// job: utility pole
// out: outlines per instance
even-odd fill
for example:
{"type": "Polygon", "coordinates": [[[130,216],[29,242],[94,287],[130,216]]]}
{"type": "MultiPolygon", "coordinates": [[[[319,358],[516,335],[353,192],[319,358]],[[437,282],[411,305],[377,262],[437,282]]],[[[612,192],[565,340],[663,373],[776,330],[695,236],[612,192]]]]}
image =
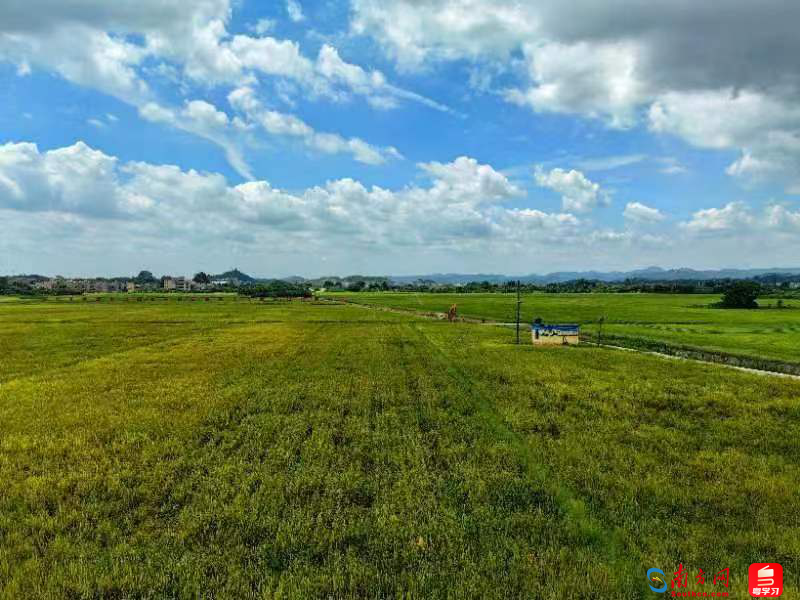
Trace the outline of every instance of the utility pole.
{"type": "Polygon", "coordinates": [[[520,313],[522,301],[520,295],[520,282],[518,279],[516,289],[517,294],[516,311],[516,344],[519,345],[520,343],[520,313]]]}

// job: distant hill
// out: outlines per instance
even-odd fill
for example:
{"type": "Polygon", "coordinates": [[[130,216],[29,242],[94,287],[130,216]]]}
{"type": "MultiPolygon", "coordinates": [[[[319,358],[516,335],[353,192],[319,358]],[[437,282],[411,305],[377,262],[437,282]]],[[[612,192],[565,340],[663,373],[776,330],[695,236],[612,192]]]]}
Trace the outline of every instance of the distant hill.
{"type": "Polygon", "coordinates": [[[697,270],[689,268],[665,269],[658,267],[647,267],[649,268],[627,271],[574,271],[554,272],[543,275],[533,274],[521,276],[512,276],[497,274],[457,274],[453,273],[404,276],[393,276],[389,278],[392,282],[403,284],[411,284],[421,280],[442,284],[454,285],[485,281],[492,283],[501,283],[518,279],[524,283],[532,283],[539,284],[558,283],[583,279],[613,282],[634,279],[654,281],[665,281],[727,279],[746,279],[768,274],[800,275],[800,268],[729,269],[713,270],[697,270]]]}
{"type": "Polygon", "coordinates": [[[256,279],[242,272],[237,269],[233,269],[224,273],[216,275],[212,275],[211,278],[213,280],[223,280],[235,279],[241,282],[246,283],[255,283],[256,279]]]}
{"type": "MultiPolygon", "coordinates": [[[[561,271],[544,274],[532,274],[516,276],[493,273],[464,274],[460,273],[440,273],[416,275],[388,276],[376,276],[358,275],[306,278],[299,276],[284,277],[279,279],[294,284],[306,283],[316,287],[323,287],[332,283],[337,286],[348,287],[354,283],[362,281],[369,285],[384,282],[405,285],[418,283],[455,285],[486,281],[495,284],[519,280],[524,283],[537,284],[561,283],[583,279],[607,282],[619,282],[628,279],[647,281],[702,281],[720,279],[749,279],[767,275],[800,276],[800,268],[776,268],[697,270],[689,268],[665,269],[653,266],[641,269],[626,271],[561,271]]],[[[226,272],[211,276],[212,280],[235,279],[245,284],[263,283],[279,280],[275,278],[255,278],[235,268],[226,272]]],[[[28,275],[7,275],[8,279],[34,281],[47,280],[49,277],[36,274],[28,275]]],[[[153,282],[158,281],[149,271],[142,271],[136,279],[144,277],[153,282]]],[[[130,276],[113,279],[128,280],[130,276]]]]}
{"type": "Polygon", "coordinates": [[[500,274],[467,274],[448,273],[444,274],[436,274],[412,276],[390,276],[389,279],[393,282],[403,284],[412,284],[419,281],[434,282],[434,283],[455,285],[478,281],[478,282],[487,281],[491,283],[501,283],[512,280],[516,280],[518,278],[500,274]]]}
{"type": "Polygon", "coordinates": [[[347,287],[355,282],[362,281],[368,284],[372,284],[384,282],[389,282],[392,278],[384,276],[374,276],[352,275],[347,277],[333,276],[329,276],[310,279],[304,279],[298,276],[283,279],[286,281],[295,283],[304,282],[316,287],[331,287],[329,285],[347,287]]]}
{"type": "Polygon", "coordinates": [[[293,284],[301,284],[306,282],[307,280],[304,278],[300,276],[289,276],[291,277],[287,277],[280,279],[282,281],[293,284]]]}

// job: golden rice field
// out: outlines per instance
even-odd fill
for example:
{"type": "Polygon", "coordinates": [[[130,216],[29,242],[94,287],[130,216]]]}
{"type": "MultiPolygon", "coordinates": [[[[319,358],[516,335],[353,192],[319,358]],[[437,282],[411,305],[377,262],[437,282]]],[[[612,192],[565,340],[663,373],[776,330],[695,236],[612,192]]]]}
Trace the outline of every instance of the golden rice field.
{"type": "Polygon", "coordinates": [[[670,575],[681,564],[690,570],[689,591],[728,591],[733,598],[746,598],[747,567],[752,561],[784,564],[787,599],[800,593],[800,381],[595,347],[545,348],[512,345],[509,330],[486,325],[449,323],[351,305],[226,299],[212,302],[115,302],[17,301],[0,303],[0,598],[654,598],[644,574],[653,566],[670,575]],[[708,574],[730,568],[730,588],[694,583],[700,567],[708,574]]]}

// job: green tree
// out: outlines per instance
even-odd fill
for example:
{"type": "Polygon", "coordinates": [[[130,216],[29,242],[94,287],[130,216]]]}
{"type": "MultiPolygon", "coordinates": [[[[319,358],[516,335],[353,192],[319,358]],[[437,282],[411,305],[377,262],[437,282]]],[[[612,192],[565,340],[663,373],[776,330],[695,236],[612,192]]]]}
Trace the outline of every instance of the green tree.
{"type": "Polygon", "coordinates": [[[363,280],[359,280],[354,282],[353,282],[349,285],[347,289],[350,291],[354,291],[359,292],[364,290],[366,286],[366,284],[363,280]]]}
{"type": "Polygon", "coordinates": [[[142,270],[134,279],[135,283],[140,284],[154,283],[158,281],[153,275],[150,271],[142,270]]]}
{"type": "Polygon", "coordinates": [[[757,283],[753,281],[735,281],[725,289],[720,306],[724,308],[750,309],[759,308],[756,300],[761,290],[761,286],[757,283]]]}
{"type": "Polygon", "coordinates": [[[305,284],[301,285],[279,280],[273,280],[268,282],[243,288],[240,292],[243,295],[260,298],[264,297],[273,298],[306,298],[312,296],[310,289],[305,284]]]}
{"type": "Polygon", "coordinates": [[[211,277],[207,274],[201,271],[195,274],[193,278],[193,282],[200,284],[207,284],[211,283],[211,277]]]}

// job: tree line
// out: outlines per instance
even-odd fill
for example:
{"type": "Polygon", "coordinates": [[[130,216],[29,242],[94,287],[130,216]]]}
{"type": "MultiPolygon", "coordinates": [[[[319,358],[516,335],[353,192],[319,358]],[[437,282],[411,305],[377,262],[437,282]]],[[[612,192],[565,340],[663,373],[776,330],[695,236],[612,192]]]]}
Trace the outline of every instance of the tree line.
{"type": "MultiPolygon", "coordinates": [[[[792,297],[800,295],[800,288],[792,287],[793,281],[784,281],[774,282],[768,277],[763,276],[746,280],[734,279],[695,280],[651,280],[629,279],[617,282],[583,279],[542,284],[538,283],[520,283],[521,292],[568,293],[650,293],[673,294],[722,294],[737,283],[743,281],[757,289],[759,294],[792,297]]],[[[470,282],[463,284],[444,284],[426,280],[400,284],[386,280],[378,282],[355,281],[348,285],[334,284],[328,281],[324,287],[328,291],[371,292],[388,291],[434,293],[508,293],[516,291],[518,284],[514,281],[495,282],[485,281],[470,282]]]]}

